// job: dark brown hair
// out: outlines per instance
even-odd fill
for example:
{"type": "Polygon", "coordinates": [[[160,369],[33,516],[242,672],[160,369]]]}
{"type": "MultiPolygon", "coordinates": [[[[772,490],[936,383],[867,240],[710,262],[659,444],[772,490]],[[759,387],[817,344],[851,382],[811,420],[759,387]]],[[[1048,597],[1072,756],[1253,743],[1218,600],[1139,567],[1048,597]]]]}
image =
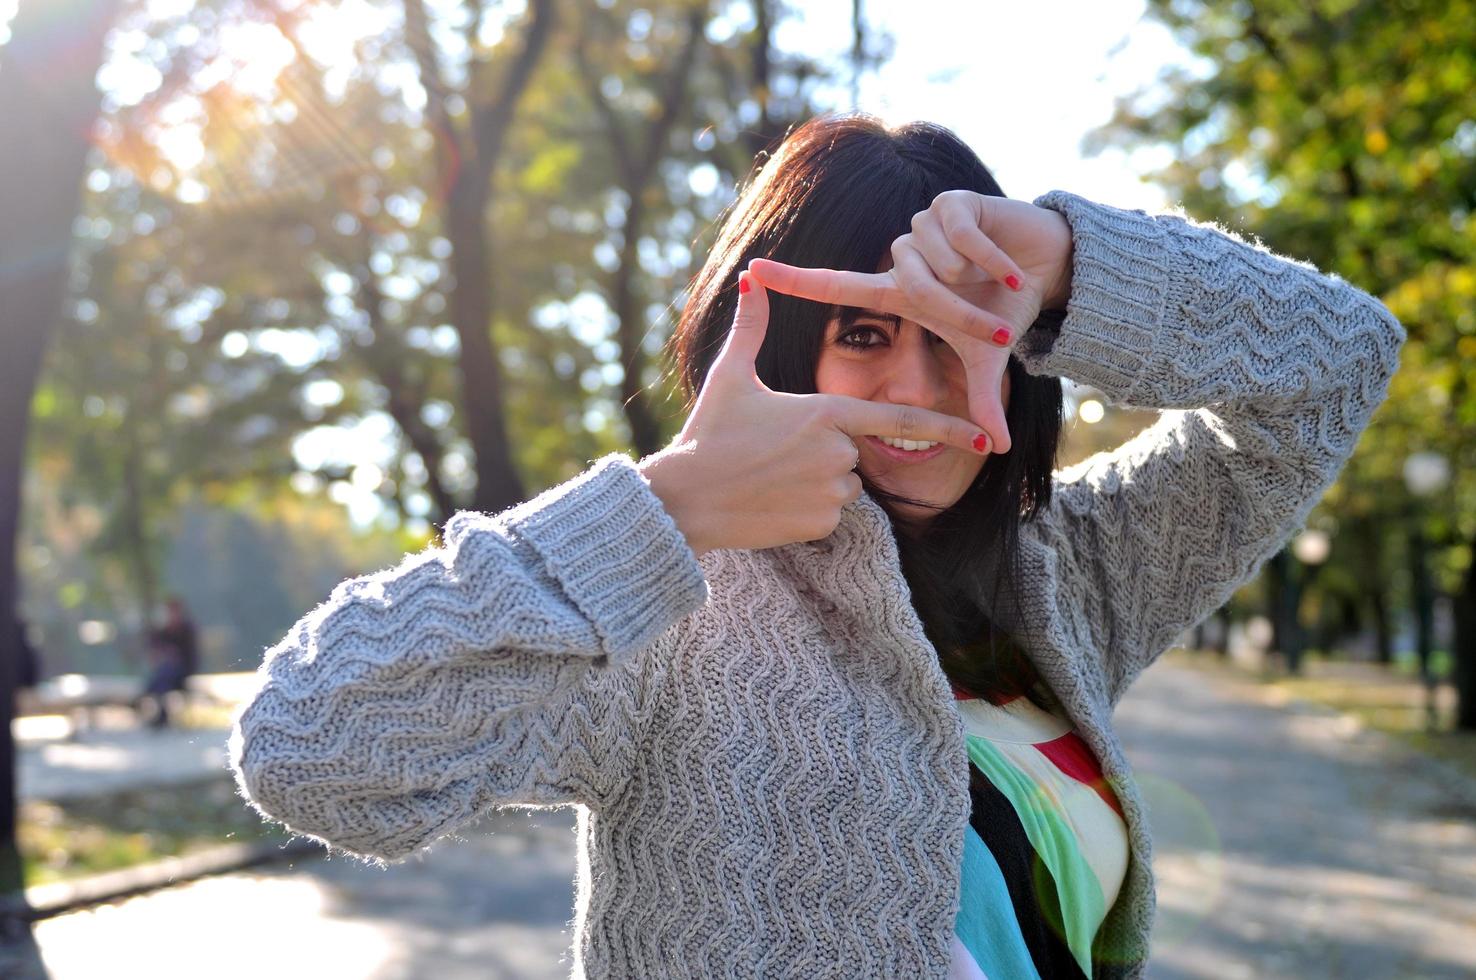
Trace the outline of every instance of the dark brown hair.
{"type": "MultiPolygon", "coordinates": [[[[816,117],[789,135],[751,180],[729,212],[705,263],[691,284],[689,298],[669,345],[689,410],[726,336],[736,309],[736,276],[753,258],[764,257],[796,265],[873,272],[889,253],[892,241],[910,230],[912,217],[945,190],[964,189],[1001,198],[1004,193],[979,158],[948,129],[924,122],[889,128],[867,114],[816,117]]],[[[863,486],[893,517],[893,528],[913,603],[949,677],[958,686],[996,702],[1021,695],[1036,697],[1037,674],[1027,657],[986,611],[1017,600],[1011,584],[1018,580],[1018,528],[1048,503],[1062,418],[1062,392],[1059,378],[1029,375],[1014,356],[1008,366],[1011,389],[1007,418],[1013,448],[1006,454],[989,456],[979,476],[953,506],[939,511],[925,530],[905,533],[890,505],[907,500],[863,479],[863,486]]],[[[839,309],[770,291],[770,324],[756,363],[757,376],[773,390],[799,394],[815,392],[816,367],[827,324],[839,309]]]]}

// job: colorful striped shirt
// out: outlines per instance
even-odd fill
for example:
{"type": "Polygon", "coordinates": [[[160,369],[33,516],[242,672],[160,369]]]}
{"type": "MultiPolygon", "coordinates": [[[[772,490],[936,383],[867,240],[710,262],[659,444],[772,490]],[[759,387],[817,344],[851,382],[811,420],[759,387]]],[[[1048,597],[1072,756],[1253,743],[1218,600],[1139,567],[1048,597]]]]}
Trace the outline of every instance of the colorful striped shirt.
{"type": "Polygon", "coordinates": [[[965,835],[960,907],[955,925],[951,978],[961,980],[1045,980],[1092,977],[1091,949],[1096,932],[1124,882],[1128,858],[1127,829],[1117,800],[1104,779],[1097,759],[1069,723],[1020,696],[1000,706],[955,689],[956,706],[963,720],[970,765],[971,816],[965,835]]]}

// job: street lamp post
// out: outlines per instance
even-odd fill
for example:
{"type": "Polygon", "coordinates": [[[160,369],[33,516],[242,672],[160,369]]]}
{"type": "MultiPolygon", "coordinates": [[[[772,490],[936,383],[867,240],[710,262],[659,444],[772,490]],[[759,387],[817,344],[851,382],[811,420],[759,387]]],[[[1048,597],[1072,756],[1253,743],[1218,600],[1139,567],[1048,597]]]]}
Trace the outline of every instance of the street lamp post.
{"type": "MultiPolygon", "coordinates": [[[[1428,546],[1421,521],[1422,514],[1411,504],[1410,562],[1412,597],[1415,610],[1417,659],[1425,696],[1427,728],[1432,731],[1438,727],[1436,679],[1431,666],[1433,643],[1434,596],[1429,577],[1427,552],[1428,546]]],[[[1427,501],[1445,487],[1449,478],[1449,464],[1443,455],[1431,452],[1416,452],[1406,459],[1403,468],[1403,478],[1412,500],[1427,501]]]]}
{"type": "Polygon", "coordinates": [[[1307,589],[1330,554],[1331,540],[1327,532],[1316,528],[1306,528],[1292,540],[1291,552],[1301,567],[1291,576],[1286,589],[1291,597],[1287,618],[1290,635],[1287,642],[1288,666],[1289,672],[1298,674],[1306,636],[1301,617],[1301,605],[1307,589]]]}

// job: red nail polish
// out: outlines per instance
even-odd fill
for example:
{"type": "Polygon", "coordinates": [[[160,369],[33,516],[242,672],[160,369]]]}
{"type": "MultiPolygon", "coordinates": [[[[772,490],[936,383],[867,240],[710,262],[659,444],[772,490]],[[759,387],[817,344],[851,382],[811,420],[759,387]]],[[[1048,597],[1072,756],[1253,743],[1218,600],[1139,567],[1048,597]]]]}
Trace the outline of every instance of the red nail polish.
{"type": "Polygon", "coordinates": [[[746,276],[740,275],[738,285],[739,292],[742,294],[746,294],[750,291],[751,286],[746,276]]]}
{"type": "Polygon", "coordinates": [[[1009,274],[1005,278],[1006,285],[1013,290],[1018,291],[1021,287],[1021,283],[1019,278],[1013,274],[1009,274]]]}
{"type": "Polygon", "coordinates": [[[1008,329],[1001,327],[996,330],[992,335],[993,342],[1001,346],[1007,345],[1011,337],[1011,333],[1008,329]]]}
{"type": "Polygon", "coordinates": [[[973,449],[978,452],[984,452],[988,445],[986,436],[982,433],[975,436],[972,442],[973,449]]]}

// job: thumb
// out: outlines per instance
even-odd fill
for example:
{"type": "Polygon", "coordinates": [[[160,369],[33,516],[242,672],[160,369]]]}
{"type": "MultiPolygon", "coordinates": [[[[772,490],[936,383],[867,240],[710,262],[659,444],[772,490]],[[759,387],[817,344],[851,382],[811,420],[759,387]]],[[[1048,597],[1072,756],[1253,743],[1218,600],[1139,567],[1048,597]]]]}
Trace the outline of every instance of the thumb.
{"type": "Polygon", "coordinates": [[[769,304],[767,292],[761,283],[746,270],[739,274],[738,287],[739,297],[732,328],[711,370],[713,374],[737,377],[748,379],[756,377],[755,362],[766,336],[769,316],[769,304]]]}

